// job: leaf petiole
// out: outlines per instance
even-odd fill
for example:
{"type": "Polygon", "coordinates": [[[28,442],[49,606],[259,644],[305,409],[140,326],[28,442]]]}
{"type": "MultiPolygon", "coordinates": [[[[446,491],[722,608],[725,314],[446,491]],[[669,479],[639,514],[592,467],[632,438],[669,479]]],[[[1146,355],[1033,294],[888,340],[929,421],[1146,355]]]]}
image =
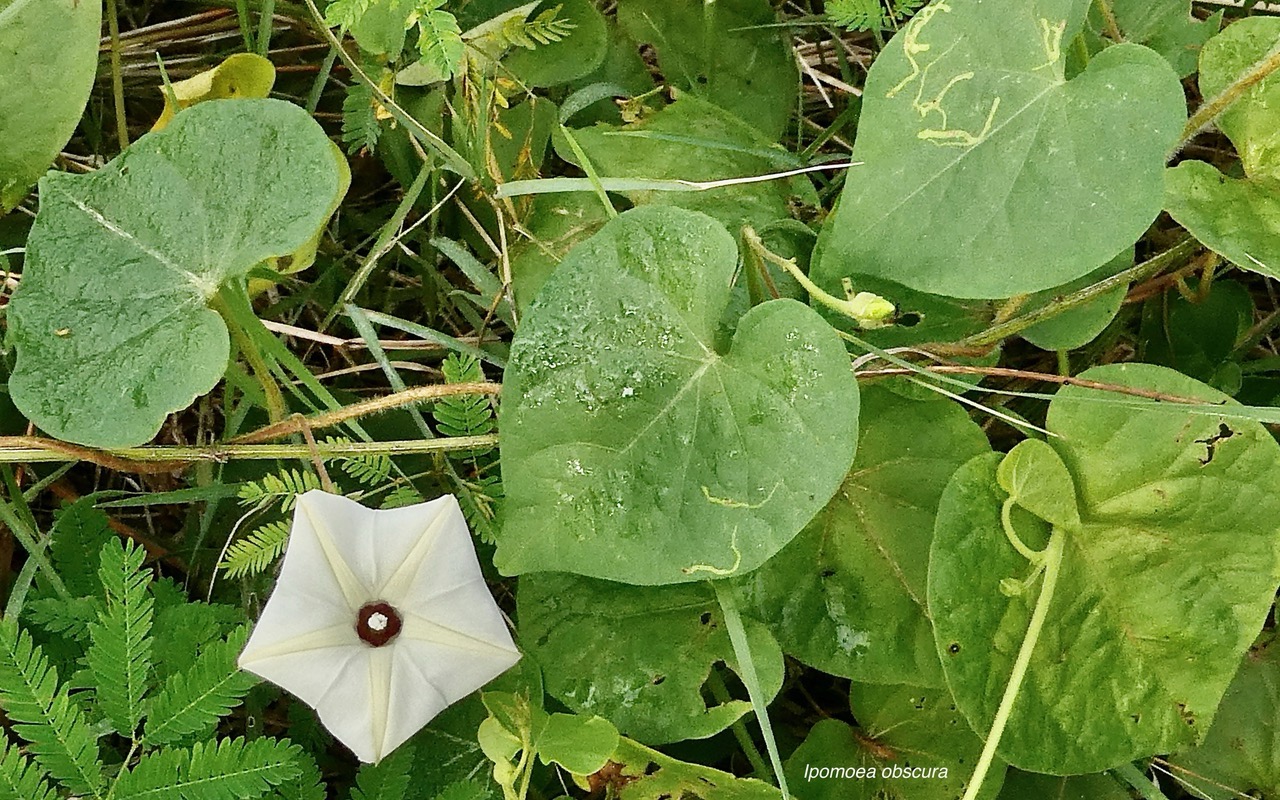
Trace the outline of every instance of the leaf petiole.
{"type": "Polygon", "coordinates": [[[1044,580],[1025,635],[978,762],[964,794],[962,800],[974,800],[979,794],[987,772],[990,768],[1027,671],[1032,654],[1045,623],[1061,568],[1065,542],[1065,535],[1062,531],[1055,529],[1043,553],[1044,563],[1044,580]]]}

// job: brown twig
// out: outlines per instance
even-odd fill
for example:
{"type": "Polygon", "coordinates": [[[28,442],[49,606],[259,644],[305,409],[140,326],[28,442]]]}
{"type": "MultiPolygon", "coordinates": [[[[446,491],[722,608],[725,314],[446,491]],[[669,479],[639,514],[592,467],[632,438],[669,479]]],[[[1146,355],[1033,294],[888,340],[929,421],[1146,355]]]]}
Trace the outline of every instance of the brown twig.
{"type": "MultiPolygon", "coordinates": [[[[1050,373],[1043,373],[1010,368],[939,364],[935,365],[922,365],[920,369],[941,374],[971,374],[1000,377],[1020,378],[1092,389],[1139,397],[1152,400],[1194,405],[1204,405],[1206,400],[1169,394],[1160,392],[1050,373]]],[[[917,374],[918,370],[897,367],[860,371],[856,373],[858,377],[873,378],[917,374]]]]}
{"type": "Polygon", "coordinates": [[[414,387],[393,394],[354,404],[332,411],[322,412],[306,417],[293,417],[258,429],[230,440],[230,444],[251,444],[269,441],[302,431],[301,423],[312,429],[329,427],[353,419],[455,395],[474,394],[497,395],[501,389],[501,384],[477,382],[473,383],[443,384],[414,387]]]}

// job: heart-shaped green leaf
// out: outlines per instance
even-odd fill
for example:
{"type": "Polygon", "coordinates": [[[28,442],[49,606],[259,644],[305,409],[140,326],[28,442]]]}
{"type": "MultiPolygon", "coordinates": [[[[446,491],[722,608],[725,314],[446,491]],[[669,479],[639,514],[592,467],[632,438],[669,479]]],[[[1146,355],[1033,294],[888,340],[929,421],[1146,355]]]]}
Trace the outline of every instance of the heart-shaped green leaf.
{"type": "Polygon", "coordinates": [[[668,84],[691,92],[747,121],[773,142],[781,136],[796,105],[797,71],[790,42],[780,29],[773,4],[765,0],[719,0],[713,3],[691,3],[684,0],[619,0],[618,24],[635,41],[651,45],[657,52],[658,64],[668,84]]]}
{"type": "Polygon", "coordinates": [[[264,259],[291,254],[308,241],[326,218],[340,190],[339,168],[324,130],[301,108],[278,100],[214,100],[184,110],[166,130],[144,136],[106,167],[87,175],[50,174],[40,182],[41,208],[29,238],[23,280],[8,309],[10,332],[19,356],[9,387],[15,404],[38,426],[58,438],[99,447],[135,446],[153,437],[166,416],[212,388],[225,369],[229,351],[227,328],[207,304],[225,282],[243,276],[264,259]]]}
{"type": "Polygon", "coordinates": [[[1092,57],[1097,51],[1114,44],[1112,23],[1126,41],[1146,45],[1165,57],[1181,78],[1196,72],[1197,56],[1204,43],[1219,30],[1223,13],[1219,11],[1202,20],[1192,15],[1190,0],[1108,0],[1112,21],[1108,20],[1100,3],[1092,4],[1085,33],[1085,42],[1092,57]]]}
{"type": "MultiPolygon", "coordinates": [[[[1021,769],[1058,774],[1097,772],[1144,756],[1172,751],[1203,736],[1243,653],[1262,627],[1280,581],[1280,447],[1261,423],[1180,413],[1176,405],[1116,396],[1096,389],[1066,387],[1051,402],[1046,425],[1073,485],[1049,484],[1078,498],[1080,526],[1054,529],[1064,548],[1055,589],[997,753],[1021,769]]],[[[1033,564],[1016,550],[1000,519],[1006,495],[997,478],[1001,455],[974,458],[955,474],[942,497],[929,566],[928,599],[938,650],[956,702],[976,731],[989,731],[1028,628],[1043,573],[1019,593],[1007,589],[1035,572],[1033,564]]],[[[1100,366],[1082,373],[1084,380],[1140,388],[1217,404],[1232,404],[1227,396],[1167,368],[1138,364],[1100,366]]],[[[1014,517],[1016,532],[1029,533],[1032,516],[1014,517]]]]}
{"type": "Polygon", "coordinates": [[[495,562],[503,572],[566,571],[633,584],[675,583],[741,574],[756,568],[790,541],[836,491],[852,460],[857,436],[858,392],[842,342],[816,312],[795,300],[774,300],[755,307],[741,318],[731,345],[724,353],[716,349],[718,323],[729,299],[737,259],[733,237],[710,217],[681,209],[651,205],[626,212],[572,250],[545,284],[517,333],[505,375],[500,429],[506,502],[495,562]]]}
{"type": "MultiPolygon", "coordinates": [[[[788,781],[799,800],[953,800],[961,796],[983,743],[964,721],[945,689],[910,686],[852,685],[849,699],[861,730],[835,719],[819,720],[786,764],[788,781]]],[[[1001,785],[1000,774],[993,771],[977,796],[985,800],[996,797],[1001,785]]]]}
{"type": "MultiPolygon", "coordinates": [[[[670,587],[638,587],[555,573],[522,577],[518,595],[521,632],[529,652],[543,669],[547,691],[577,713],[604,715],[629,737],[651,744],[705,738],[721,731],[752,710],[749,701],[732,699],[709,705],[702,695],[714,664],[721,662],[736,670],[736,659],[714,592],[705,584],[670,587]],[[655,641],[667,642],[667,647],[654,647],[655,641]]],[[[752,659],[768,701],[781,689],[784,672],[783,654],[766,627],[748,617],[745,622],[752,659]]]]}
{"type": "Polygon", "coordinates": [[[1174,72],[1161,56],[1140,45],[1116,45],[1096,56],[1082,74],[1066,81],[1063,54],[1080,28],[1089,0],[1027,0],[1013,12],[1006,4],[936,0],[916,14],[877,59],[869,72],[853,160],[866,163],[850,170],[841,203],[824,230],[824,253],[814,280],[837,293],[843,276],[859,273],[881,276],[923,291],[958,297],[997,298],[1054,287],[1093,271],[1141,235],[1162,208],[1162,168],[1186,116],[1183,92],[1174,72]]]}
{"type": "Polygon", "coordinates": [[[1280,645],[1274,640],[1246,657],[1227,691],[1204,744],[1170,759],[1187,782],[1212,800],[1232,800],[1243,796],[1272,797],[1280,796],[1280,764],[1276,757],[1277,729],[1280,725],[1280,645]]]}
{"type": "Polygon", "coordinates": [[[745,610],[768,624],[787,653],[825,672],[870,682],[942,686],[943,678],[933,642],[932,627],[924,609],[928,556],[938,501],[953,472],[972,457],[990,450],[984,433],[958,405],[941,399],[908,400],[881,387],[863,391],[858,451],[851,472],[828,506],[780,553],[740,581],[745,610]]]}
{"type": "MultiPolygon", "coordinates": [[[[1166,172],[1166,207],[1172,217],[1206,245],[1244,269],[1280,278],[1280,75],[1273,73],[1249,88],[1215,122],[1232,141],[1240,155],[1245,178],[1232,178],[1201,161],[1186,161],[1166,172]]],[[[1252,17],[1233,23],[1207,43],[1201,53],[1199,83],[1202,94],[1211,99],[1270,52],[1280,38],[1280,18],[1252,17]]]]}
{"type": "MultiPolygon", "coordinates": [[[[756,176],[795,167],[794,157],[759,133],[755,128],[716,105],[686,93],[674,103],[635,123],[621,126],[599,125],[574,131],[573,135],[601,177],[709,181],[756,176]]],[[[792,199],[818,205],[811,181],[802,176],[793,179],[728,185],[697,192],[631,191],[626,195],[634,204],[663,203],[699,211],[714,217],[736,234],[745,224],[759,228],[789,216],[792,199]]],[[[578,159],[557,137],[557,150],[564,159],[577,163],[578,159]]]]}
{"type": "Polygon", "coordinates": [[[0,214],[17,205],[71,137],[84,111],[97,69],[102,4],[91,0],[0,0],[0,214]]]}

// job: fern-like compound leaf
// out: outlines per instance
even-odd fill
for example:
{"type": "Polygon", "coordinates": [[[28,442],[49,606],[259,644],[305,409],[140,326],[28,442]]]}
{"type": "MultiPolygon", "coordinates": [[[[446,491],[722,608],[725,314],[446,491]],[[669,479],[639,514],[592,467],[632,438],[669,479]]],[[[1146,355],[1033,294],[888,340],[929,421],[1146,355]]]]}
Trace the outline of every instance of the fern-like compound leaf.
{"type": "Polygon", "coordinates": [[[52,800],[57,796],[48,782],[47,773],[25,756],[21,754],[16,746],[11,746],[6,740],[0,740],[0,800],[52,800]]]}
{"type": "Polygon", "coordinates": [[[22,608],[22,617],[25,622],[49,633],[59,634],[80,642],[86,642],[89,638],[90,626],[98,620],[103,601],[93,597],[46,597],[27,601],[22,608]]]}
{"type": "Polygon", "coordinates": [[[117,732],[131,739],[137,729],[143,716],[142,703],[148,688],[152,666],[152,642],[151,633],[155,604],[148,592],[150,572],[143,569],[146,551],[130,542],[110,541],[102,548],[98,573],[105,591],[106,601],[97,622],[89,626],[91,644],[87,652],[87,661],[93,678],[100,707],[117,732]]]}
{"type": "Polygon", "coordinates": [[[301,772],[299,776],[283,783],[276,787],[275,794],[281,800],[326,800],[328,794],[323,782],[323,778],[314,760],[304,752],[299,752],[297,759],[301,772]]]}
{"type": "Polygon", "coordinates": [[[35,645],[29,634],[10,620],[0,620],[0,705],[13,724],[13,730],[30,745],[28,751],[50,775],[76,794],[94,798],[100,798],[103,780],[100,770],[97,738],[85,721],[79,708],[59,684],[58,676],[39,647],[35,645]]]}
{"type": "Polygon", "coordinates": [[[219,720],[237,706],[258,680],[255,676],[239,669],[236,660],[246,641],[249,630],[242,625],[227,638],[205,645],[191,669],[171,676],[156,696],[147,720],[144,740],[149,745],[168,745],[190,739],[211,737],[219,720]]]}
{"type": "Polygon", "coordinates": [[[112,800],[250,800],[265,797],[275,787],[297,778],[301,773],[299,758],[301,748],[287,741],[263,738],[247,742],[242,738],[198,743],[189,749],[163,749],[143,756],[135,767],[119,779],[112,800]]]}
{"type": "Polygon", "coordinates": [[[229,579],[258,574],[267,570],[283,553],[288,541],[290,532],[289,524],[284,521],[276,521],[262,525],[242,540],[236,542],[228,549],[226,557],[219,565],[229,579]]]}
{"type": "Polygon", "coordinates": [[[457,20],[451,13],[435,8],[427,8],[436,4],[431,2],[419,12],[418,20],[419,36],[418,47],[422,60],[445,76],[452,76],[462,59],[465,47],[457,20]]]}
{"type": "Polygon", "coordinates": [[[362,151],[371,152],[376,148],[381,132],[381,126],[377,117],[372,88],[367,84],[358,81],[349,85],[342,107],[342,128],[341,137],[348,153],[353,155],[362,151]]]}
{"type": "Polygon", "coordinates": [[[488,787],[473,779],[463,779],[452,783],[447,786],[436,795],[435,800],[488,800],[493,796],[488,787]]]}
{"type": "Polygon", "coordinates": [[[104,512],[93,507],[92,501],[83,499],[55,513],[50,549],[52,560],[69,591],[75,596],[100,596],[102,587],[98,579],[99,558],[103,545],[115,538],[109,526],[109,518],[104,512]]]}
{"type": "Polygon", "coordinates": [[[278,502],[281,510],[288,511],[292,509],[297,496],[310,490],[321,488],[319,479],[314,473],[297,469],[290,469],[264,476],[260,481],[251,481],[241,486],[238,495],[242,505],[250,506],[257,505],[265,500],[278,502]]]}
{"type": "Polygon", "coordinates": [[[375,0],[333,0],[325,10],[325,22],[331,27],[349,28],[357,22],[369,9],[373,4],[375,0]]]}
{"type": "MultiPolygon", "coordinates": [[[[487,395],[454,395],[441,398],[433,407],[433,417],[442,436],[473,436],[491,433],[495,426],[492,402],[487,395]]],[[[442,370],[447,384],[479,382],[485,379],[479,361],[472,356],[462,357],[452,352],[442,364],[442,370]]]]}
{"type": "Polygon", "coordinates": [[[376,764],[362,764],[356,776],[356,784],[351,793],[351,800],[405,800],[410,784],[410,772],[413,765],[414,749],[410,746],[406,745],[399,748],[390,755],[376,764]]]}

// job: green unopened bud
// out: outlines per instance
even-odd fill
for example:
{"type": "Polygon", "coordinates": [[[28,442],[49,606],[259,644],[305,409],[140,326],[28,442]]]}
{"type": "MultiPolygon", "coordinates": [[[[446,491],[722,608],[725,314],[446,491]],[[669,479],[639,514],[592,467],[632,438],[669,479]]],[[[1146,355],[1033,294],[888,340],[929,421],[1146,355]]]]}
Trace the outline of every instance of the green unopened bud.
{"type": "Polygon", "coordinates": [[[884,327],[890,325],[897,308],[892,303],[880,296],[869,292],[860,292],[848,300],[850,306],[851,314],[863,329],[872,329],[884,327]]]}

